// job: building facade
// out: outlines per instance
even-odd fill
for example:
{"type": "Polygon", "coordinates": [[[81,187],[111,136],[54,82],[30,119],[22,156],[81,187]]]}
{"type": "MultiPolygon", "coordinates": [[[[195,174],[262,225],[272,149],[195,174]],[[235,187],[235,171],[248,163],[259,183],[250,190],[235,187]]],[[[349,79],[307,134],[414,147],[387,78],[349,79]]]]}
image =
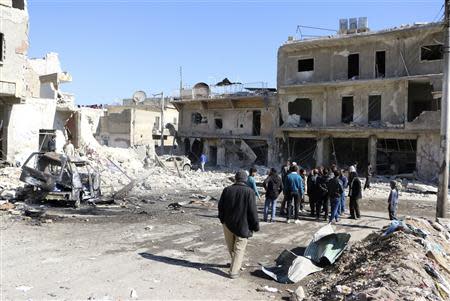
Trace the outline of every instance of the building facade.
{"type": "Polygon", "coordinates": [[[209,165],[228,166],[243,166],[252,164],[269,165],[278,160],[276,144],[274,138],[278,120],[277,100],[274,91],[261,90],[260,93],[233,93],[218,95],[211,95],[208,85],[201,83],[194,86],[193,93],[184,91],[183,99],[174,101],[174,106],[179,110],[179,130],[177,134],[177,140],[183,151],[193,162],[197,162],[201,154],[205,153],[209,160],[209,165]]]}
{"type": "Polygon", "coordinates": [[[307,40],[290,40],[279,48],[277,79],[281,126],[277,134],[278,142],[284,158],[289,157],[307,167],[334,164],[347,166],[358,163],[358,170],[363,172],[369,162],[381,174],[415,173],[425,180],[436,180],[439,160],[440,103],[442,86],[443,44],[443,24],[417,24],[416,25],[375,32],[342,32],[337,36],[307,40]]]}
{"type": "Polygon", "coordinates": [[[23,163],[30,153],[36,151],[44,149],[51,134],[57,136],[57,149],[61,151],[66,139],[76,135],[78,123],[74,119],[75,108],[73,95],[60,91],[60,84],[71,81],[70,75],[62,71],[57,53],[51,53],[40,59],[29,59],[27,55],[29,44],[28,32],[29,28],[29,19],[26,0],[0,0],[0,135],[0,159],[9,161],[13,163],[23,163]]]}

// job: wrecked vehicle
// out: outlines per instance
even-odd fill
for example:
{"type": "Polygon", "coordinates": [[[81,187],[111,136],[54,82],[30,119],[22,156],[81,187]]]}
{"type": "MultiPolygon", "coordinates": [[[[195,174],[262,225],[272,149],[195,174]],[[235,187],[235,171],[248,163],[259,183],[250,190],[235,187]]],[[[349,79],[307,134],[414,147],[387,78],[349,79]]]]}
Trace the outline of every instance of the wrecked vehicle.
{"type": "Polygon", "coordinates": [[[30,185],[33,189],[33,197],[44,200],[65,202],[70,203],[76,208],[80,206],[81,201],[99,197],[101,194],[99,173],[86,161],[67,157],[66,155],[60,154],[53,152],[35,152],[30,155],[23,165],[20,180],[30,185]]]}
{"type": "Polygon", "coordinates": [[[165,155],[160,157],[160,158],[166,167],[171,168],[175,168],[174,161],[176,162],[177,166],[183,170],[184,171],[189,171],[192,169],[192,165],[191,160],[184,156],[165,155]]]}

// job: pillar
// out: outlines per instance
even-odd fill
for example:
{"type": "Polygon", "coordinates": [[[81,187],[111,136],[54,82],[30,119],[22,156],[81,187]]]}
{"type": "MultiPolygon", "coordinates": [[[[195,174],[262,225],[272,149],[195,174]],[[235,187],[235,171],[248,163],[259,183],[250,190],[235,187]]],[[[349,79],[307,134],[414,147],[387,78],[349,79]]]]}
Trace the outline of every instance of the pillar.
{"type": "Polygon", "coordinates": [[[317,143],[315,156],[316,162],[316,166],[323,166],[324,164],[324,137],[318,137],[317,139],[317,143]]]}
{"type": "Polygon", "coordinates": [[[369,137],[368,142],[368,162],[371,163],[373,172],[376,172],[377,160],[377,137],[374,135],[373,135],[369,137]]]}

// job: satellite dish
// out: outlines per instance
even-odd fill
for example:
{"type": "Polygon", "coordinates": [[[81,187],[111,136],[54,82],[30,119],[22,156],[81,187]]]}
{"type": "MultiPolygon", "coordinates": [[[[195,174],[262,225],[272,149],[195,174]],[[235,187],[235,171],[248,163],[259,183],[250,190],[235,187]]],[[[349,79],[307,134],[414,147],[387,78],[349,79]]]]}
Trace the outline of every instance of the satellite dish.
{"type": "Polygon", "coordinates": [[[147,97],[145,92],[143,91],[136,91],[133,95],[133,97],[132,98],[134,103],[139,103],[144,101],[147,97]]]}

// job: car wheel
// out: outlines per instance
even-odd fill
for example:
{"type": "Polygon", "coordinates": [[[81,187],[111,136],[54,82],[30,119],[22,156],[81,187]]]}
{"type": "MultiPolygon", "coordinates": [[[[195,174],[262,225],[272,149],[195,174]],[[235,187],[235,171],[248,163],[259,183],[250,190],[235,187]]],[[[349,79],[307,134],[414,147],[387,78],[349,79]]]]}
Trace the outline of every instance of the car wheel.
{"type": "Polygon", "coordinates": [[[183,171],[190,171],[191,170],[191,166],[187,164],[183,166],[183,171]]]}

